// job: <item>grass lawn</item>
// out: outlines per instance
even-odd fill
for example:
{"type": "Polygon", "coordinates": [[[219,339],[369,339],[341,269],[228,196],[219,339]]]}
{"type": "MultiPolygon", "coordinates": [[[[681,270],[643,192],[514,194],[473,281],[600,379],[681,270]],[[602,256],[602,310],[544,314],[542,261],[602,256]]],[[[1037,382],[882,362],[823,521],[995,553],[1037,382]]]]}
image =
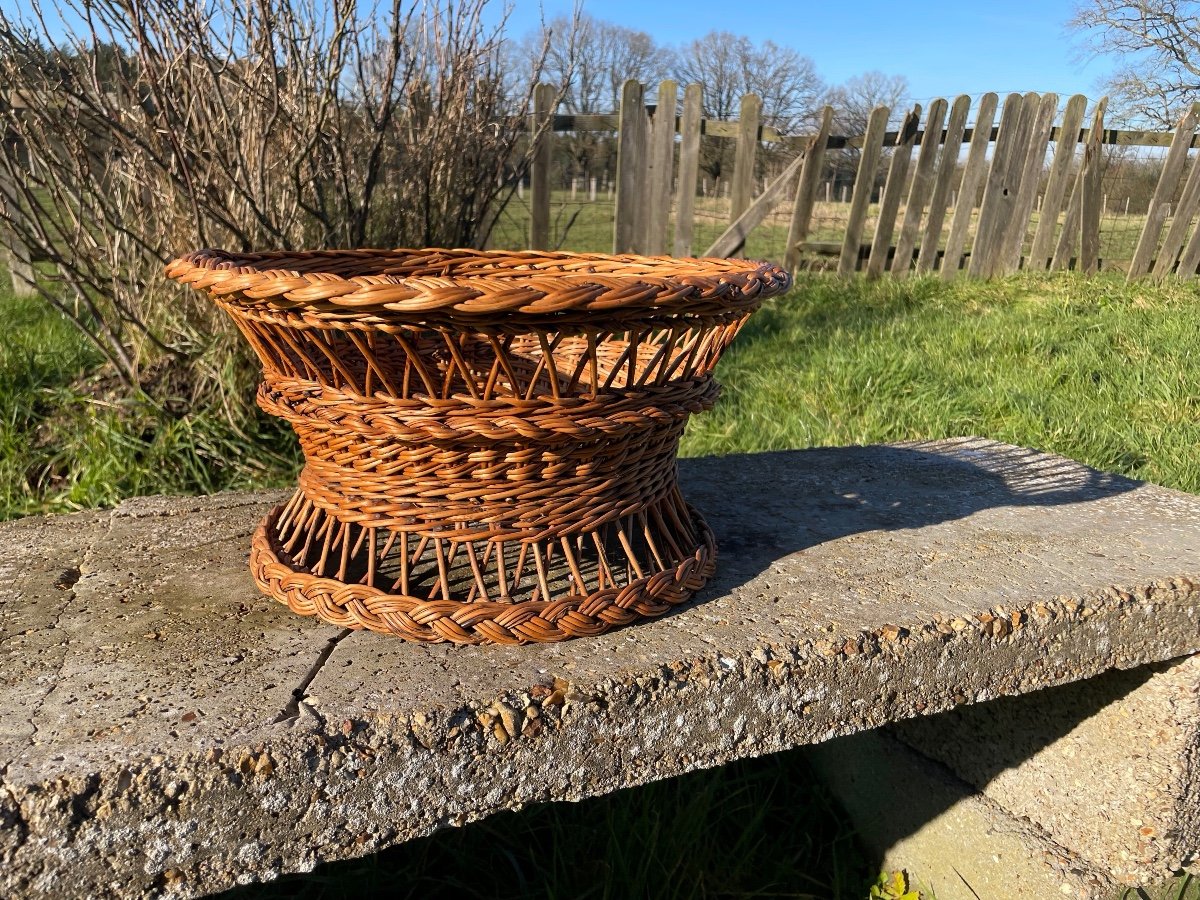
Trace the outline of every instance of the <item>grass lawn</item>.
{"type": "MultiPolygon", "coordinates": [[[[771,302],[751,322],[718,367],[726,392],[716,410],[692,420],[682,450],[692,455],[976,434],[1061,453],[1104,469],[1190,491],[1200,491],[1199,289],[1186,284],[1128,286],[1118,277],[1018,276],[986,284],[925,279],[842,282],[822,276],[804,277],[790,295],[771,302]]],[[[309,876],[231,892],[230,898],[402,896],[547,897],[864,897],[876,873],[799,753],[788,752],[572,805],[546,805],[433,836],[364,860],[328,866],[309,876]]],[[[0,517],[109,504],[136,492],[193,492],[289,482],[297,459],[289,438],[264,419],[238,431],[217,415],[182,419],[88,398],[82,375],[97,361],[70,327],[36,303],[0,298],[0,517]]],[[[1191,886],[1175,884],[1155,897],[1193,897],[1191,886]]]]}
{"type": "MultiPolygon", "coordinates": [[[[71,324],[36,299],[18,299],[0,291],[0,467],[0,520],[27,514],[65,512],[83,508],[112,505],[129,496],[156,493],[206,493],[218,490],[287,484],[292,479],[299,456],[292,437],[281,426],[263,416],[236,425],[219,413],[209,412],[185,418],[159,412],[146,404],[119,398],[109,381],[95,371],[102,358],[71,324]]],[[[0,269],[0,283],[7,285],[7,273],[0,269]]]]}
{"type": "Polygon", "coordinates": [[[723,359],[717,372],[726,390],[715,411],[692,420],[682,451],[695,455],[874,442],[974,434],[1061,453],[1102,469],[1194,492],[1200,488],[1200,288],[1191,283],[1129,286],[1111,275],[1093,280],[1066,275],[1014,277],[990,283],[925,279],[844,282],[812,276],[754,317],[723,359]]]}
{"type": "MultiPolygon", "coordinates": [[[[606,252],[612,249],[615,208],[612,198],[601,192],[595,201],[588,201],[586,192],[578,192],[573,200],[569,191],[553,191],[550,204],[550,247],[577,252],[606,252]]],[[[820,201],[814,205],[807,241],[811,250],[803,255],[804,265],[818,271],[837,270],[837,255],[848,224],[850,203],[820,201]],[[826,249],[822,253],[812,249],[818,245],[826,249]]],[[[1100,256],[1103,267],[1110,271],[1126,271],[1145,223],[1145,214],[1128,214],[1115,210],[1105,210],[1100,223],[1100,256]]],[[[786,241],[791,215],[791,201],[783,200],[748,236],[744,255],[750,258],[782,261],[786,253],[786,241]]],[[[724,232],[729,223],[729,198],[698,197],[694,206],[692,253],[701,254],[724,232]]],[[[530,209],[528,193],[522,198],[514,198],[498,220],[489,245],[495,248],[517,250],[529,246],[530,209]]],[[[873,241],[880,204],[869,204],[861,241],[868,246],[873,241]]],[[[1041,213],[1033,212],[1027,229],[1023,252],[1028,255],[1041,213]]],[[[968,228],[967,250],[971,246],[980,211],[974,209],[968,228]]],[[[952,221],[952,210],[943,223],[939,247],[945,247],[952,221]]],[[[902,204],[895,219],[894,246],[907,210],[902,204]]],[[[1060,235],[1065,214],[1060,214],[1054,233],[1060,235]]],[[[674,216],[668,224],[668,235],[674,235],[674,216]]],[[[1173,220],[1169,218],[1162,223],[1164,232],[1173,220]]]]}

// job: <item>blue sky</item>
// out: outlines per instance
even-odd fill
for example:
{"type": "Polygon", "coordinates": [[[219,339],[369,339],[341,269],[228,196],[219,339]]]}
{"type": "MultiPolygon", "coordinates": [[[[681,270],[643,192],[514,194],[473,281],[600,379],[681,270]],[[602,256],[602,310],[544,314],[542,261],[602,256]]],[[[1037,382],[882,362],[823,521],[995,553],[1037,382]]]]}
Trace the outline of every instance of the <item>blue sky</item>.
{"type": "MultiPolygon", "coordinates": [[[[819,75],[832,84],[872,69],[908,77],[912,99],[925,102],[936,96],[1019,91],[1053,91],[1065,96],[1078,92],[1094,98],[1102,93],[1103,77],[1116,66],[1113,59],[1094,58],[1082,52],[1081,40],[1065,27],[1078,0],[910,0],[906,3],[889,0],[747,0],[584,0],[584,10],[597,17],[649,32],[662,44],[679,45],[717,28],[795,48],[814,60],[819,75]]],[[[575,0],[510,0],[509,36],[518,37],[539,26],[543,12],[547,18],[570,14],[575,0]]],[[[0,11],[19,15],[27,0],[0,0],[0,11]]],[[[490,14],[498,19],[507,0],[490,0],[490,14]]],[[[42,0],[52,10],[56,0],[42,0]]]]}
{"type": "MultiPolygon", "coordinates": [[[[1065,27],[1076,5],[1075,0],[1019,0],[936,2],[881,0],[790,0],[762,0],[740,3],[735,0],[592,0],[583,4],[590,15],[648,32],[663,44],[681,44],[717,28],[792,47],[813,59],[819,74],[831,84],[872,69],[908,77],[914,100],[965,93],[1031,91],[1098,96],[1104,76],[1114,68],[1114,60],[1081,55],[1081,41],[1065,27]]],[[[572,0],[513,0],[508,30],[516,36],[538,26],[543,4],[547,18],[571,13],[572,0]]]]}

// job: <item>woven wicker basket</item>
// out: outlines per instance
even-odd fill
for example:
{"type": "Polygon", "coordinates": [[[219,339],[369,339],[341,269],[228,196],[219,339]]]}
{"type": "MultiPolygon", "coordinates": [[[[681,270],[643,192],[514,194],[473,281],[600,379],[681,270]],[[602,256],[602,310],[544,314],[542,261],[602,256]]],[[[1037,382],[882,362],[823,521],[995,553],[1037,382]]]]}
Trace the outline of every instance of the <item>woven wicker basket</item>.
{"type": "Polygon", "coordinates": [[[676,480],[677,445],[689,414],[710,408],[719,392],[711,372],[722,352],[764,298],[786,289],[790,278],[777,266],[749,261],[427,249],[238,254],[202,250],[173,261],[167,275],[206,293],[231,316],[264,364],[258,404],[293,425],[307,459],[294,496],[267,516],[252,540],[251,566],[259,588],[295,611],[344,627],[366,628],[420,641],[524,643],[596,634],[643,617],[659,616],[691,596],[713,573],[714,538],[703,520],[681,497],[676,480]]]}

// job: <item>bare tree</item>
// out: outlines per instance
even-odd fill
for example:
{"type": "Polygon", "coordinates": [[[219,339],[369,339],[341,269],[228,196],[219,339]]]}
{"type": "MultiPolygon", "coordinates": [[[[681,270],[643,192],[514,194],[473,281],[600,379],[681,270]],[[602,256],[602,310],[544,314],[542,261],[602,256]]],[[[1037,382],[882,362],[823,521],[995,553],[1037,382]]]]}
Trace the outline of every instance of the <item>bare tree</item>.
{"type": "Polygon", "coordinates": [[[873,70],[851,78],[839,85],[829,88],[824,101],[834,109],[834,130],[845,135],[860,135],[865,133],[871,111],[878,105],[887,106],[891,112],[890,118],[895,121],[902,119],[911,103],[908,97],[908,82],[904,76],[886,74],[873,70]]]}
{"type": "Polygon", "coordinates": [[[16,18],[0,10],[0,83],[16,88],[0,112],[0,224],[54,265],[37,283],[41,296],[80,326],[134,391],[146,361],[175,360],[201,393],[221,382],[205,375],[225,365],[234,345],[224,321],[164,280],[162,264],[179,252],[204,246],[240,249],[481,244],[496,205],[506,199],[508,166],[522,166],[520,125],[504,114],[527,112],[528,94],[513,103],[502,95],[500,29],[483,25],[484,0],[361,3],[357,0],[209,0],[79,0],[62,41],[37,0],[16,18]]]}
{"type": "MultiPolygon", "coordinates": [[[[705,117],[724,120],[738,117],[742,96],[755,92],[762,101],[762,120],[784,134],[795,134],[814,121],[825,88],[811,60],[792,48],[781,47],[769,40],[757,44],[745,36],[715,30],[678,50],[675,72],[680,83],[698,83],[702,85],[705,117]]],[[[711,142],[702,145],[700,168],[715,180],[724,177],[731,167],[734,149],[731,141],[711,142]]],[[[768,165],[770,154],[760,154],[759,164],[768,165]]]]}
{"type": "Polygon", "coordinates": [[[704,107],[706,116],[718,119],[736,118],[741,98],[746,93],[756,93],[763,100],[763,120],[785,134],[795,133],[814,120],[824,88],[811,59],[792,48],[782,47],[769,40],[757,43],[746,37],[725,32],[713,31],[679,49],[675,70],[681,83],[700,83],[704,89],[704,107]]]}
{"type": "Polygon", "coordinates": [[[1078,6],[1070,24],[1094,52],[1119,55],[1123,62],[1109,78],[1110,109],[1118,118],[1169,128],[1173,127],[1186,105],[1200,99],[1200,3],[1186,0],[1086,0],[1078,6]]]}
{"type": "MultiPolygon", "coordinates": [[[[653,87],[668,73],[672,59],[672,51],[659,45],[650,34],[579,13],[572,17],[556,17],[526,36],[519,49],[527,68],[543,65],[543,79],[561,87],[563,111],[574,114],[612,113],[619,109],[623,84],[628,79],[636,79],[653,87]]],[[[598,132],[565,133],[556,142],[567,177],[612,175],[615,168],[615,151],[609,138],[598,132]]]]}
{"type": "Polygon", "coordinates": [[[571,113],[606,113],[618,110],[623,83],[629,78],[653,84],[663,77],[671,62],[671,51],[657,44],[650,34],[583,14],[573,20],[562,16],[550,21],[543,30],[531,35],[529,56],[534,59],[539,45],[546,44],[545,77],[563,88],[563,105],[571,113]]]}
{"type": "MultiPolygon", "coordinates": [[[[824,101],[834,109],[834,131],[843,135],[856,136],[865,134],[871,111],[878,106],[885,106],[890,110],[889,121],[898,127],[911,105],[906,77],[887,74],[873,70],[851,78],[828,91],[824,101]]],[[[835,191],[852,186],[857,176],[861,151],[848,148],[827,153],[826,162],[832,173],[832,186],[835,191]]],[[[875,177],[880,177],[885,169],[890,151],[885,152],[875,177]]]]}

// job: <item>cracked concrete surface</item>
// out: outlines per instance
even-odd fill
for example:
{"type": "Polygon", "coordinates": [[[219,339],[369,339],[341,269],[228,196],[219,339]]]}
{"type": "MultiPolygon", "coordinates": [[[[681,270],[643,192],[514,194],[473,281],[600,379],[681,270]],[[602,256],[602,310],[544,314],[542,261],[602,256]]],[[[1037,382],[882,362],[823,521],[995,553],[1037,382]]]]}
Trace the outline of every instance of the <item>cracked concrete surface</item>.
{"type": "Polygon", "coordinates": [[[250,533],[278,494],[139,499],[111,511],[0,525],[0,891],[7,896],[189,896],[353,856],[534,801],[575,799],[1003,695],[1018,694],[1200,650],[1200,498],[1098,473],[1063,459],[975,439],[934,444],[786,452],[681,462],[685,495],[708,517],[720,544],[719,574],[695,602],[667,618],[592,639],[523,648],[420,646],[369,633],[345,633],[294,615],[256,593],[245,566],[250,533]]]}

